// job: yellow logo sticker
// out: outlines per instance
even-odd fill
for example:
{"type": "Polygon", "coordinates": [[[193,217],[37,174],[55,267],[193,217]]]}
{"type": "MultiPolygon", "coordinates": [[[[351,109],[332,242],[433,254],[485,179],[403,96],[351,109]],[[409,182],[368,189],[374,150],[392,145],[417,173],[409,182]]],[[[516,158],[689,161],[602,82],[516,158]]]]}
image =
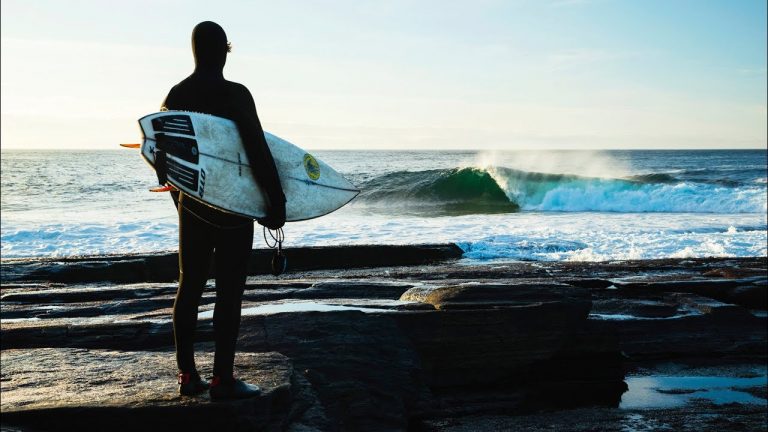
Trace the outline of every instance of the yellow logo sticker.
{"type": "Polygon", "coordinates": [[[307,153],[303,158],[303,164],[306,172],[308,176],[311,180],[315,180],[319,179],[320,175],[320,167],[316,159],[311,155],[307,153]]]}

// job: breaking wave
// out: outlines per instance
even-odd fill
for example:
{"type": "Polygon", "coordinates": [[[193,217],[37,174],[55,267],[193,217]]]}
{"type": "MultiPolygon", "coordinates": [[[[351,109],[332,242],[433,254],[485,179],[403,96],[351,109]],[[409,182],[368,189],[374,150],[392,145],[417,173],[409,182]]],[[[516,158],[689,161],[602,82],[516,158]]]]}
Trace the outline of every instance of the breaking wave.
{"type": "Polygon", "coordinates": [[[437,215],[448,213],[492,213],[526,211],[561,212],[583,211],[596,212],[673,212],[710,213],[758,213],[766,211],[766,191],[764,187],[733,182],[708,180],[700,182],[679,178],[667,173],[653,173],[620,178],[605,178],[531,172],[502,167],[464,168],[393,172],[370,180],[364,184],[360,200],[366,206],[412,210],[416,212],[433,212],[437,215]]]}

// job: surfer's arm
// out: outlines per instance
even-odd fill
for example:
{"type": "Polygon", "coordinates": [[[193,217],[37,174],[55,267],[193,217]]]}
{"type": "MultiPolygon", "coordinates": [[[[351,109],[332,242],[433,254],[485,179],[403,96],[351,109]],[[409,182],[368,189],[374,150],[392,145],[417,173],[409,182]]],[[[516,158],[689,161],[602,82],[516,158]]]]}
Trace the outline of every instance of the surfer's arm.
{"type": "Polygon", "coordinates": [[[256,181],[262,188],[267,199],[267,217],[258,222],[272,229],[281,227],[285,222],[286,213],[285,208],[286,199],[282,188],[279,175],[272,155],[265,138],[264,132],[257,114],[255,103],[250,93],[245,86],[239,85],[241,91],[237,91],[239,98],[243,98],[238,105],[238,115],[235,121],[240,132],[249,161],[252,167],[251,171],[256,181]]]}

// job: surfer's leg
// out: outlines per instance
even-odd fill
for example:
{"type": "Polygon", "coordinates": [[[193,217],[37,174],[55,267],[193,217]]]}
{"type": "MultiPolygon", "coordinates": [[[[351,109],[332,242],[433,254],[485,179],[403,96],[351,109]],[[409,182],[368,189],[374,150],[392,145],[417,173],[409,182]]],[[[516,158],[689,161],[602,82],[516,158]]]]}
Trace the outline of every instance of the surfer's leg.
{"type": "Polygon", "coordinates": [[[249,223],[242,228],[219,231],[220,235],[217,239],[216,244],[215,262],[216,270],[216,301],[213,320],[216,348],[214,362],[214,375],[223,379],[230,379],[233,374],[234,353],[240,324],[242,295],[244,290],[247,273],[247,269],[253,242],[253,224],[249,223]]]}
{"type": "Polygon", "coordinates": [[[210,234],[211,228],[206,224],[182,208],[179,212],[179,285],[173,309],[173,323],[177,362],[180,372],[197,374],[194,357],[194,338],[197,321],[199,303],[208,275],[213,246],[210,234]]]}

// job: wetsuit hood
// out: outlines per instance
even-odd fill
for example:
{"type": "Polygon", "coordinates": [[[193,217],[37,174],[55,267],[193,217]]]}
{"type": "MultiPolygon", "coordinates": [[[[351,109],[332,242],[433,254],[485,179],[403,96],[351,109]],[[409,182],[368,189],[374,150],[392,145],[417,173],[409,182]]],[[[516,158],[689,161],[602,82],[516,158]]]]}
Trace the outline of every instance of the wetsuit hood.
{"type": "Polygon", "coordinates": [[[223,76],[223,68],[226,62],[228,47],[227,37],[222,27],[215,23],[210,21],[200,22],[193,30],[192,35],[192,45],[196,66],[195,73],[213,74],[219,76],[223,76]]]}

